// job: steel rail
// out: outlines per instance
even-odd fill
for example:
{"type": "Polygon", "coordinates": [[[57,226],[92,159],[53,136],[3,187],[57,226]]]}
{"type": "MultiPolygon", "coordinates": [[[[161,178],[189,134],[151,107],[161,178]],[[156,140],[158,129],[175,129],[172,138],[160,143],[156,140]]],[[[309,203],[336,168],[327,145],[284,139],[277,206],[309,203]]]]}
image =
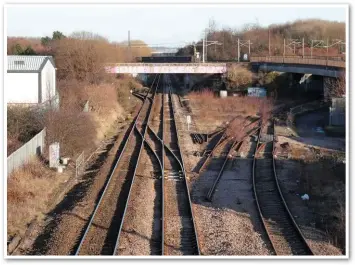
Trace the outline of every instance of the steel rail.
{"type": "MultiPolygon", "coordinates": [[[[226,136],[226,128],[222,128],[224,129],[220,129],[219,132],[220,132],[224,131],[218,142],[216,144],[212,149],[211,152],[208,153],[206,158],[202,163],[202,164],[198,170],[197,172],[198,174],[203,170],[206,165],[208,160],[212,157],[213,153],[222,145],[222,143],[228,139],[226,136]]],[[[252,122],[247,125],[244,126],[243,129],[253,124],[259,120],[257,120],[252,122]]],[[[234,121],[236,118],[235,116],[229,123],[234,121]]]]}
{"type": "Polygon", "coordinates": [[[197,234],[196,223],[194,217],[194,212],[192,206],[191,197],[188,185],[186,178],[186,174],[183,156],[181,150],[179,142],[179,137],[178,130],[175,119],[175,111],[173,102],[171,94],[171,87],[169,87],[169,97],[171,105],[173,116],[173,120],[175,127],[177,138],[177,142],[178,150],[180,154],[183,168],[182,169],[184,177],[184,181],[187,193],[189,203],[189,207],[191,215],[192,222],[195,236],[197,251],[198,255],[201,255],[199,244],[198,233],[197,234]]]}
{"type": "MultiPolygon", "coordinates": [[[[305,249],[304,249],[307,255],[313,255],[313,253],[297,224],[293,218],[291,213],[283,197],[282,192],[278,183],[276,172],[276,168],[274,158],[274,146],[276,138],[275,128],[274,120],[273,123],[273,129],[274,127],[272,146],[272,164],[273,180],[274,180],[278,190],[277,192],[281,199],[280,199],[282,206],[286,211],[286,218],[290,219],[294,229],[304,245],[305,249]]],[[[254,154],[252,169],[253,186],[253,190],[258,211],[262,221],[263,225],[272,247],[274,252],[278,255],[284,255],[279,252],[276,246],[274,241],[272,239],[272,232],[268,229],[268,225],[266,223],[260,204],[257,191],[255,178],[256,172],[255,166],[256,164],[256,159],[257,153],[259,149],[261,130],[262,132],[262,126],[260,126],[258,138],[254,154]]]]}
{"type": "Polygon", "coordinates": [[[197,171],[198,174],[203,170],[207,163],[207,162],[213,154],[217,149],[226,139],[225,134],[226,136],[226,134],[225,130],[221,136],[218,141],[209,153],[208,152],[206,159],[202,161],[202,165],[200,167],[197,171]]]}
{"type": "MultiPolygon", "coordinates": [[[[162,155],[159,161],[161,169],[161,173],[162,191],[162,201],[161,205],[162,209],[161,210],[162,214],[161,223],[161,230],[162,228],[161,235],[161,239],[162,237],[161,244],[161,252],[163,256],[164,254],[164,193],[163,189],[164,185],[164,145],[163,140],[159,138],[159,137],[155,131],[150,127],[149,122],[150,122],[148,119],[147,126],[148,128],[151,132],[157,139],[160,142],[162,150],[161,155],[162,155]]],[[[163,131],[164,129],[164,117],[163,119],[164,112],[163,108],[164,104],[164,95],[162,92],[162,103],[161,112],[162,117],[161,121],[162,127],[162,135],[164,135],[163,131]]],[[[148,98],[152,101],[152,109],[153,107],[155,99],[155,98],[153,99],[148,98]]]]}
{"type": "MultiPolygon", "coordinates": [[[[125,218],[126,213],[130,199],[131,195],[132,187],[134,183],[137,169],[138,167],[143,147],[145,135],[146,134],[148,122],[150,117],[153,104],[150,104],[149,108],[148,109],[148,113],[146,119],[146,123],[144,129],[143,129],[142,140],[141,145],[139,149],[139,152],[135,168],[134,167],[133,177],[130,186],[127,199],[125,203],[124,211],[123,214],[119,229],[118,235],[117,237],[113,255],[115,255],[117,251],[119,244],[120,237],[125,218]]],[[[159,84],[160,79],[160,75],[158,75],[158,79],[155,90],[153,93],[152,97],[154,98],[159,84]]],[[[143,126],[145,120],[143,120],[142,127],[144,127],[143,126]]]]}
{"type": "MultiPolygon", "coordinates": [[[[183,167],[183,166],[180,160],[172,150],[164,143],[163,144],[165,149],[166,148],[169,152],[172,155],[176,161],[180,166],[182,169],[183,167]]],[[[159,141],[163,142],[163,141],[152,129],[149,125],[148,128],[159,141]]]]}
{"type": "Polygon", "coordinates": [[[279,194],[282,200],[284,206],[290,218],[300,237],[301,237],[305,244],[308,248],[308,251],[312,254],[310,255],[314,255],[314,254],[310,246],[309,245],[297,223],[293,217],[293,216],[288,206],[287,205],[286,200],[285,200],[280,186],[279,183],[276,170],[275,155],[275,143],[277,135],[276,134],[275,125],[275,121],[273,121],[273,145],[272,149],[273,149],[272,153],[272,157],[273,169],[275,180],[279,194]]]}
{"type": "MultiPolygon", "coordinates": [[[[165,205],[164,204],[164,195],[165,197],[164,190],[164,175],[165,171],[164,154],[164,110],[164,87],[162,87],[162,101],[161,114],[162,120],[161,118],[162,129],[161,136],[162,156],[162,167],[163,171],[162,176],[162,185],[161,189],[162,193],[162,235],[162,255],[164,255],[164,246],[165,224],[164,215],[165,217],[164,209],[165,205]]],[[[147,127],[150,129],[151,129],[149,126],[147,127]]]]}
{"type": "Polygon", "coordinates": [[[135,127],[136,130],[139,134],[143,140],[145,144],[146,144],[151,151],[155,157],[159,164],[160,168],[162,168],[161,160],[160,159],[158,155],[151,145],[150,144],[146,139],[144,136],[143,138],[143,136],[137,127],[135,127]]]}
{"type": "MultiPolygon", "coordinates": [[[[250,130],[240,141],[236,140],[233,143],[229,149],[223,164],[218,174],[218,175],[210,189],[206,197],[206,198],[208,201],[212,201],[212,198],[215,191],[217,185],[224,172],[225,165],[227,164],[231,151],[235,149],[235,147],[239,144],[236,151],[238,152],[243,144],[243,143],[247,137],[249,137],[252,133],[258,129],[260,128],[258,127],[250,130]]],[[[244,127],[246,127],[250,125],[250,124],[246,126],[244,127]]]]}
{"type": "MultiPolygon", "coordinates": [[[[143,103],[138,112],[133,123],[133,125],[125,141],[124,145],[120,154],[107,182],[98,202],[95,207],[94,211],[87,226],[83,236],[82,237],[75,253],[75,255],[79,255],[79,253],[87,235],[92,225],[94,219],[99,208],[101,204],[105,194],[110,184],[117,167],[125,150],[128,143],[128,141],[131,136],[140,114],[142,110],[144,105],[144,100],[143,103]]],[[[151,89],[147,92],[145,97],[147,97],[151,89]]],[[[155,76],[153,83],[155,82],[157,76],[155,76]]]]}
{"type": "Polygon", "coordinates": [[[260,141],[260,137],[262,129],[262,125],[260,121],[260,127],[257,140],[256,146],[254,152],[253,162],[252,167],[252,175],[253,187],[253,191],[254,195],[258,210],[259,215],[262,221],[263,225],[268,237],[274,252],[276,253],[276,249],[271,239],[266,227],[267,227],[261,211],[257,194],[256,190],[255,175],[256,153],[257,155],[258,148],[260,141]]]}

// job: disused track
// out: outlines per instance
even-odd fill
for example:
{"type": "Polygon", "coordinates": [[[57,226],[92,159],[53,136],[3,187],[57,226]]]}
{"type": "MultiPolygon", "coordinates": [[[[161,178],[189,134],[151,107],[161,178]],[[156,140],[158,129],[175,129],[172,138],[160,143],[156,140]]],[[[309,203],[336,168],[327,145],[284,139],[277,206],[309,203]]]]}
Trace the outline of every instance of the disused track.
{"type": "Polygon", "coordinates": [[[146,99],[151,91],[154,98],[154,87],[159,81],[159,77],[156,76],[153,83],[151,90],[145,95],[143,103],[128,134],[124,139],[124,146],[120,154],[99,200],[80,240],[75,255],[112,255],[116,253],[117,244],[119,240],[119,236],[121,229],[131,188],[139,161],[139,157],[144,143],[143,138],[147,127],[146,123],[149,117],[152,104],[146,99]]]}
{"type": "Polygon", "coordinates": [[[265,229],[276,255],[313,255],[312,251],[308,245],[300,230],[292,216],[282,195],[278,182],[275,167],[274,154],[275,132],[273,122],[272,125],[265,126],[270,132],[267,134],[272,138],[269,142],[266,136],[264,142],[260,141],[260,137],[266,135],[260,128],[253,161],[253,168],[252,172],[253,178],[253,189],[257,207],[265,229]],[[262,156],[259,152],[261,148],[265,148],[262,156]]]}

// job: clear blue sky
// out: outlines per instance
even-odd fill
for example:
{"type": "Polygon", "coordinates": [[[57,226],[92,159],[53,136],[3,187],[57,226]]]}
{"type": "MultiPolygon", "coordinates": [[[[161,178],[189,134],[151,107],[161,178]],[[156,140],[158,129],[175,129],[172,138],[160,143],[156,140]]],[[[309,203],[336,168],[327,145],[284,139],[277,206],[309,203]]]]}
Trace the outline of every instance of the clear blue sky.
{"type": "Polygon", "coordinates": [[[282,7],[253,5],[248,7],[244,6],[206,6],[170,5],[93,5],[17,5],[7,6],[7,36],[24,36],[41,37],[47,35],[51,35],[53,31],[58,30],[68,35],[74,31],[79,31],[83,30],[97,33],[107,38],[111,41],[127,41],[127,31],[131,30],[131,39],[140,39],[149,44],[170,44],[168,46],[175,46],[201,38],[203,29],[207,26],[210,18],[214,19],[219,27],[225,27],[237,28],[246,23],[258,23],[263,26],[275,23],[282,23],[299,19],[316,18],[346,22],[346,8],[340,7],[333,7],[310,6],[296,7],[288,5],[282,7]]]}

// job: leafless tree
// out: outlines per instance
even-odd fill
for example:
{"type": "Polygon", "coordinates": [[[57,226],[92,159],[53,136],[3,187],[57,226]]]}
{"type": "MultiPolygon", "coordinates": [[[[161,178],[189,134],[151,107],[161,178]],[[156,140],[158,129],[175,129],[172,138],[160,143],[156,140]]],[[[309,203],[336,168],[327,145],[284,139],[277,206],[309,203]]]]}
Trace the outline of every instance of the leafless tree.
{"type": "Polygon", "coordinates": [[[326,78],[325,83],[326,89],[327,87],[327,92],[325,96],[324,97],[325,101],[329,102],[333,98],[335,98],[344,97],[346,93],[346,79],[345,72],[342,72],[340,76],[337,78],[326,78]]]}
{"type": "Polygon", "coordinates": [[[225,78],[228,88],[231,89],[236,88],[234,89],[239,90],[249,85],[252,81],[252,72],[247,69],[247,68],[237,65],[231,65],[233,66],[229,67],[225,78]]]}

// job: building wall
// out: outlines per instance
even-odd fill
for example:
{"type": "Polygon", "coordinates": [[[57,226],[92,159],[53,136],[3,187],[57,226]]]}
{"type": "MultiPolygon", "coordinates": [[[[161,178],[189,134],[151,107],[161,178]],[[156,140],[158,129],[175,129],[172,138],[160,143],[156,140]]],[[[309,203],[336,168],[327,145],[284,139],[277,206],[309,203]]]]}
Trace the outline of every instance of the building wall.
{"type": "Polygon", "coordinates": [[[43,68],[41,72],[41,102],[43,102],[47,101],[55,96],[56,92],[56,76],[55,69],[49,60],[48,60],[43,68]]]}
{"type": "Polygon", "coordinates": [[[334,126],[345,126],[346,119],[345,118],[346,109],[345,106],[345,98],[332,98],[332,107],[330,107],[329,120],[329,125],[334,126]]]}
{"type": "Polygon", "coordinates": [[[38,103],[38,93],[39,95],[38,86],[38,73],[7,73],[7,82],[5,85],[6,87],[7,103],[29,103],[34,104],[38,103]]]}

